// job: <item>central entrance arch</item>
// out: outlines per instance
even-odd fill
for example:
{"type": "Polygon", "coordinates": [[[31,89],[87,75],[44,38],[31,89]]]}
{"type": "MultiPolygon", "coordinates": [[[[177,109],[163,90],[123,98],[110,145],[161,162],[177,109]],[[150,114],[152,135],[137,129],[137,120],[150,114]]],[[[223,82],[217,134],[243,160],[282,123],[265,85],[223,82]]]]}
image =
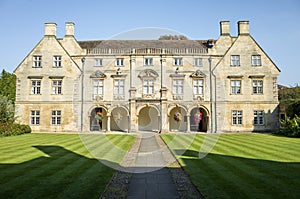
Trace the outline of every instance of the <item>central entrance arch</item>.
{"type": "Polygon", "coordinates": [[[115,107],[111,112],[110,129],[113,131],[117,131],[128,132],[129,116],[127,110],[123,107],[115,107]]]}
{"type": "Polygon", "coordinates": [[[193,108],[190,113],[190,129],[191,131],[202,132],[207,132],[208,127],[208,123],[209,119],[207,111],[204,108],[200,107],[195,107],[197,108],[193,108]]]}
{"type": "Polygon", "coordinates": [[[178,131],[183,132],[187,131],[187,124],[186,117],[187,113],[185,109],[181,107],[175,107],[170,111],[169,122],[169,130],[172,131],[178,131]]]}
{"type": "Polygon", "coordinates": [[[104,108],[100,107],[96,107],[98,108],[94,108],[91,112],[90,119],[90,131],[106,131],[107,129],[107,112],[104,108]]]}
{"type": "Polygon", "coordinates": [[[159,113],[157,109],[151,106],[146,106],[139,111],[138,120],[138,130],[143,131],[159,131],[159,113]]]}

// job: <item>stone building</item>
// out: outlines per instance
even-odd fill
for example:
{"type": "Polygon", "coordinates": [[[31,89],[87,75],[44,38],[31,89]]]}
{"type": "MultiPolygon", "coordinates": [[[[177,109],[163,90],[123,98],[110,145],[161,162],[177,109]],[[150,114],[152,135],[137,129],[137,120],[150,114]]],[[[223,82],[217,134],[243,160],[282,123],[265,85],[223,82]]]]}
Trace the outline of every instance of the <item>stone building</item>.
{"type": "Polygon", "coordinates": [[[278,128],[278,102],[277,79],[280,71],[277,67],[249,33],[249,21],[238,21],[238,36],[230,36],[230,21],[221,21],[220,26],[220,37],[215,40],[114,40],[76,41],[74,34],[74,23],[66,22],[66,35],[62,38],[56,38],[56,23],[45,23],[45,35],[14,71],[17,77],[16,103],[16,114],[20,123],[29,124],[34,132],[95,132],[99,131],[108,132],[112,131],[133,132],[139,131],[176,132],[219,132],[270,131],[278,128]]]}

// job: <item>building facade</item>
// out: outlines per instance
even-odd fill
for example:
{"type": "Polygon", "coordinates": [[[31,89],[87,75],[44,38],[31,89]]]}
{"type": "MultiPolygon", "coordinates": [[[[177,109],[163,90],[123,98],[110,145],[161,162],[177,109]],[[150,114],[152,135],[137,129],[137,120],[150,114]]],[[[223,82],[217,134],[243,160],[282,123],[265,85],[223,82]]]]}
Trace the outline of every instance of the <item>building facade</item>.
{"type": "Polygon", "coordinates": [[[66,35],[62,38],[56,38],[56,23],[45,23],[45,35],[14,71],[17,77],[16,100],[16,114],[20,123],[29,124],[34,132],[108,132],[112,131],[131,132],[145,131],[166,132],[207,132],[211,133],[257,131],[271,131],[278,128],[278,102],[277,79],[280,71],[277,67],[249,33],[249,21],[238,21],[238,36],[230,36],[230,30],[229,21],[221,21],[220,26],[220,37],[215,40],[114,40],[76,41],[74,34],[74,23],[66,22],[66,35]]]}

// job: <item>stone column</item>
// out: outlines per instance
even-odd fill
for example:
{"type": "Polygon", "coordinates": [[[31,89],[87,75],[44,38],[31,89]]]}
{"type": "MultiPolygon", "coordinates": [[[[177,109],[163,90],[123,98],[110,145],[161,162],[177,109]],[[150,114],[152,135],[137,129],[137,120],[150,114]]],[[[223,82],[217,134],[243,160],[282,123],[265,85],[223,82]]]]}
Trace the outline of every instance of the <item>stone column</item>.
{"type": "Polygon", "coordinates": [[[189,134],[190,130],[190,115],[185,116],[187,117],[187,131],[189,134]]]}
{"type": "Polygon", "coordinates": [[[167,98],[167,91],[168,89],[164,87],[162,87],[161,90],[161,114],[160,112],[161,118],[161,133],[164,133],[169,131],[169,122],[167,114],[168,113],[167,98]]]}
{"type": "Polygon", "coordinates": [[[110,128],[111,115],[107,115],[107,132],[110,132],[111,131],[110,128]]]}
{"type": "Polygon", "coordinates": [[[130,98],[129,102],[130,110],[130,115],[129,117],[130,121],[129,132],[134,132],[138,131],[138,123],[136,109],[136,102],[135,98],[136,92],[136,88],[133,87],[129,90],[130,94],[130,98]]]}

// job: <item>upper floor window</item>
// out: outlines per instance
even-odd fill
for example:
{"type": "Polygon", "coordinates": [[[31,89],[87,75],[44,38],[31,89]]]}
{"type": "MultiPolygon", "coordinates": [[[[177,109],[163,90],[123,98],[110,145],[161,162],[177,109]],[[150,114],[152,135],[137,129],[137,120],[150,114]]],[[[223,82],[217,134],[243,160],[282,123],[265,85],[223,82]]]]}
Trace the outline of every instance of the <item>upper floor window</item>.
{"type": "Polygon", "coordinates": [[[40,111],[38,110],[31,110],[30,113],[30,124],[33,125],[39,125],[40,123],[40,111]]]}
{"type": "Polygon", "coordinates": [[[114,82],[114,95],[124,95],[124,79],[115,79],[114,82]]]}
{"type": "Polygon", "coordinates": [[[124,59],[122,58],[117,58],[116,61],[116,66],[124,66],[124,59]]]}
{"type": "Polygon", "coordinates": [[[94,66],[99,67],[103,66],[103,60],[101,59],[97,59],[99,58],[95,59],[95,61],[94,66]]]}
{"type": "Polygon", "coordinates": [[[261,66],[261,56],[259,55],[252,55],[251,62],[252,62],[252,66],[261,66]]]}
{"type": "Polygon", "coordinates": [[[194,61],[194,66],[203,66],[202,59],[203,58],[195,58],[194,61]]]}
{"type": "Polygon", "coordinates": [[[62,94],[62,80],[52,80],[52,94],[59,95],[57,94],[62,94]]]}
{"type": "Polygon", "coordinates": [[[154,94],[154,80],[152,79],[144,79],[143,82],[143,94],[154,94]]]}
{"type": "Polygon", "coordinates": [[[58,67],[62,67],[62,56],[53,56],[53,67],[60,68],[58,67]]]}
{"type": "Polygon", "coordinates": [[[254,125],[264,125],[264,111],[262,110],[254,110],[254,125]]]}
{"type": "Polygon", "coordinates": [[[203,95],[203,83],[204,83],[203,79],[194,79],[193,82],[193,89],[194,95],[203,95]]]}
{"type": "Polygon", "coordinates": [[[243,114],[242,110],[233,110],[232,113],[232,125],[242,125],[243,119],[243,114]]]}
{"type": "Polygon", "coordinates": [[[263,80],[253,80],[252,82],[253,90],[253,94],[263,94],[263,80]]]}
{"type": "Polygon", "coordinates": [[[104,89],[103,91],[104,88],[103,79],[96,79],[95,81],[94,79],[93,86],[93,98],[96,99],[96,96],[100,96],[98,95],[102,96],[104,92],[103,93],[104,89]]]}
{"type": "Polygon", "coordinates": [[[183,84],[184,80],[182,79],[174,79],[173,82],[173,94],[182,95],[183,93],[183,84]]]}
{"type": "Polygon", "coordinates": [[[231,59],[230,62],[231,60],[230,65],[233,66],[240,66],[240,56],[238,55],[231,55],[231,59]]]}
{"type": "Polygon", "coordinates": [[[147,66],[152,66],[153,64],[153,58],[145,58],[144,61],[144,65],[147,66]]]}
{"type": "Polygon", "coordinates": [[[231,94],[235,95],[237,94],[241,94],[241,80],[231,80],[231,94]]]}
{"type": "Polygon", "coordinates": [[[51,124],[54,125],[60,125],[61,123],[61,110],[52,110],[51,124]]]}
{"type": "Polygon", "coordinates": [[[31,94],[38,94],[36,95],[41,94],[41,80],[31,80],[31,94]]]}
{"type": "Polygon", "coordinates": [[[33,56],[33,66],[31,67],[38,68],[42,67],[42,56],[33,56]]]}
{"type": "Polygon", "coordinates": [[[176,57],[178,58],[174,58],[173,63],[174,66],[182,66],[183,64],[182,58],[180,58],[176,57]]]}

